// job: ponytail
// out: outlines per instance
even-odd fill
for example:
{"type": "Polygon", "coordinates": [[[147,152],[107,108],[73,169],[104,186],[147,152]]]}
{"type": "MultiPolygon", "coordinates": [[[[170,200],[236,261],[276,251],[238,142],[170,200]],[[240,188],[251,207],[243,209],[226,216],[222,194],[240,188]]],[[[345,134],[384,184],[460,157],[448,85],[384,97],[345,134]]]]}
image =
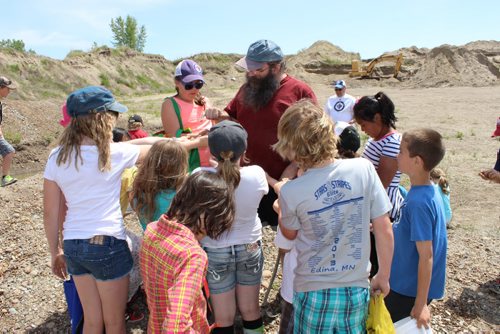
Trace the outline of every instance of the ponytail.
{"type": "Polygon", "coordinates": [[[430,175],[433,180],[437,180],[437,183],[440,188],[444,194],[448,195],[450,192],[449,187],[449,183],[447,179],[446,175],[442,169],[438,168],[433,168],[435,169],[431,170],[430,175]]]}
{"type": "Polygon", "coordinates": [[[233,158],[234,154],[232,151],[226,151],[220,153],[220,157],[223,159],[219,161],[219,166],[218,171],[227,184],[231,186],[235,189],[239,184],[241,178],[240,173],[239,166],[232,160],[237,160],[233,158]]]}
{"type": "Polygon", "coordinates": [[[397,118],[395,115],[395,107],[393,102],[384,92],[379,92],[373,96],[364,96],[360,99],[356,103],[353,108],[354,112],[354,117],[359,120],[363,120],[373,122],[374,118],[377,113],[381,116],[382,123],[396,130],[396,124],[397,118]]]}

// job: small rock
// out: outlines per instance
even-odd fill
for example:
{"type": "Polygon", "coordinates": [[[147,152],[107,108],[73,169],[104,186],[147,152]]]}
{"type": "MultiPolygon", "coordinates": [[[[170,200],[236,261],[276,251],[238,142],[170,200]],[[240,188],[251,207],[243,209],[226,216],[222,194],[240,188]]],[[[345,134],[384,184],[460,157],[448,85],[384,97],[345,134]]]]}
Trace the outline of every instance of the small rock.
{"type": "Polygon", "coordinates": [[[9,312],[11,315],[15,315],[19,312],[14,308],[10,308],[9,311],[9,312]]]}
{"type": "Polygon", "coordinates": [[[263,279],[267,279],[271,277],[272,276],[272,272],[269,270],[263,270],[262,275],[263,279]]]}
{"type": "Polygon", "coordinates": [[[31,266],[27,266],[24,268],[24,272],[27,274],[29,274],[32,270],[31,266]]]}

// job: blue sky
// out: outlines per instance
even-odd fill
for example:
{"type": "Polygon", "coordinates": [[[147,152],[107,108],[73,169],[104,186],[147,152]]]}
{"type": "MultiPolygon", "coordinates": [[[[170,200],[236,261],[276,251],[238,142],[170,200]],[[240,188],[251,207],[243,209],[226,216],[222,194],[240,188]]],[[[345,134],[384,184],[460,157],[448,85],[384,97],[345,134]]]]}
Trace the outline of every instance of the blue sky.
{"type": "Polygon", "coordinates": [[[326,40],[348,51],[360,53],[362,58],[372,58],[384,52],[412,45],[431,48],[443,44],[461,45],[474,40],[500,40],[500,0],[459,1],[453,0],[425,0],[411,1],[399,0],[357,1],[255,0],[243,2],[235,0],[27,0],[1,1],[2,23],[0,39],[20,39],[24,41],[27,49],[32,49],[39,54],[62,60],[73,49],[88,51],[94,43],[112,45],[112,36],[109,24],[113,17],[132,15],[140,25],[145,25],[148,35],[144,52],[163,55],[170,60],[187,57],[201,52],[244,53],[252,42],[264,38],[273,40],[282,48],[285,54],[293,54],[319,40],[326,40]]]}

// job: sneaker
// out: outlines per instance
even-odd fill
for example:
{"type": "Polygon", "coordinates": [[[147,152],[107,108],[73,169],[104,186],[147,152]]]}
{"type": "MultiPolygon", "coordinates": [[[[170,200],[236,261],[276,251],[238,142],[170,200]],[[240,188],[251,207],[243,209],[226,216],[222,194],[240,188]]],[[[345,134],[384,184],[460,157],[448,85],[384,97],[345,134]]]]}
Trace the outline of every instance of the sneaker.
{"type": "Polygon", "coordinates": [[[12,184],[18,181],[17,180],[17,179],[9,175],[5,175],[2,179],[1,183],[1,187],[4,187],[12,184]]]}

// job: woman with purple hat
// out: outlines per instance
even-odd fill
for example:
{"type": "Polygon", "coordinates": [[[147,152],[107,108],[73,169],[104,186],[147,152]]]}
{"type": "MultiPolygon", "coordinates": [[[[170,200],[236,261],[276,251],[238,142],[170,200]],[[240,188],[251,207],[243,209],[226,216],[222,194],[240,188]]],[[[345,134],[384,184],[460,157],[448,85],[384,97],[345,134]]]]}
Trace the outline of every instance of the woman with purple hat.
{"type": "MultiPolygon", "coordinates": [[[[168,137],[179,137],[184,134],[203,135],[209,130],[212,124],[204,115],[207,104],[207,99],[201,95],[200,91],[204,84],[203,73],[201,68],[195,61],[187,59],[180,62],[175,69],[175,77],[174,82],[177,93],[175,96],[165,98],[161,110],[161,118],[165,135],[168,137]]],[[[190,152],[190,170],[200,166],[209,166],[210,153],[207,145],[198,147],[198,152],[190,152]]]]}

